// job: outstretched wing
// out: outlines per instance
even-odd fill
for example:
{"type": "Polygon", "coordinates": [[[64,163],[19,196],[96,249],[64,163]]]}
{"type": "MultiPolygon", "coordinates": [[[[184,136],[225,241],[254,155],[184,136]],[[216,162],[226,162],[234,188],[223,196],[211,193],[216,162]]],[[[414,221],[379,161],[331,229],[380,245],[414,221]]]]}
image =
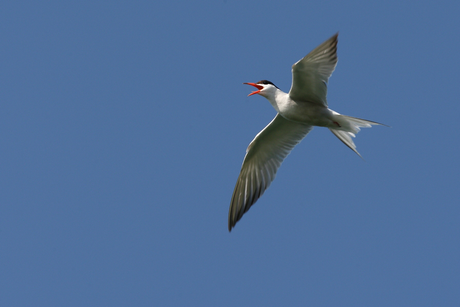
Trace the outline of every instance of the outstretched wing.
{"type": "Polygon", "coordinates": [[[327,102],[326,98],[327,92],[327,84],[328,80],[335,68],[338,60],[337,57],[337,51],[338,33],[317,47],[307,55],[292,66],[292,73],[293,77],[292,84],[289,95],[294,101],[306,101],[320,104],[327,107],[327,102]]]}
{"type": "Polygon", "coordinates": [[[290,121],[277,114],[275,118],[260,132],[256,136],[247,149],[241,170],[232,197],[229,211],[228,226],[230,231],[241,218],[266,190],[274,179],[277,171],[284,159],[291,151],[311,130],[312,126],[290,121]]]}

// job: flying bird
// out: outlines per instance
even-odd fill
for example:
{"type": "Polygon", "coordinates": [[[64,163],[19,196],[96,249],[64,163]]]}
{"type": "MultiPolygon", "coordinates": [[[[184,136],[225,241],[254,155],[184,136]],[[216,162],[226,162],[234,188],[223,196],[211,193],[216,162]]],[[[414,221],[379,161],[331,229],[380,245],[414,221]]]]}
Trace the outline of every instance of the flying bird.
{"type": "Polygon", "coordinates": [[[276,116],[263,130],[259,132],[249,145],[247,149],[239,176],[232,196],[229,211],[228,226],[229,232],[241,218],[262,195],[274,179],[277,171],[283,161],[295,146],[312,130],[313,126],[326,127],[347,146],[361,157],[357,150],[352,138],[363,127],[369,127],[383,124],[340,114],[328,108],[326,97],[328,80],[337,65],[337,52],[338,32],[316,48],[292,66],[292,84],[289,93],[285,93],[269,80],[262,80],[256,83],[245,83],[258,89],[247,96],[258,94],[266,98],[277,112],[276,116]]]}

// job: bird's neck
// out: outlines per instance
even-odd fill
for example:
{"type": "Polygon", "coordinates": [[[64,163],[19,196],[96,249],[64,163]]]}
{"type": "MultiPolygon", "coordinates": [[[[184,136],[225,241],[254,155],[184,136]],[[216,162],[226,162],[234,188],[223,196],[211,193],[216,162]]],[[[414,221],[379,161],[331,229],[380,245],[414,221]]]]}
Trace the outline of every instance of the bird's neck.
{"type": "Polygon", "coordinates": [[[273,95],[266,97],[277,112],[280,113],[280,109],[284,109],[282,108],[288,103],[289,99],[289,95],[286,93],[278,89],[277,88],[273,95]]]}

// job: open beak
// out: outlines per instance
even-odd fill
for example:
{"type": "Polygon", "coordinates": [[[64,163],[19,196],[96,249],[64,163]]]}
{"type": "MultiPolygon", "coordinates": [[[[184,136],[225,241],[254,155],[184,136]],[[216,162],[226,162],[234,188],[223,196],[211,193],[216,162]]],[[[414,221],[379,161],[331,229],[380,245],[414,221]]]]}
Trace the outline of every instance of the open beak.
{"type": "Polygon", "coordinates": [[[258,90],[253,92],[248,95],[249,96],[260,93],[260,92],[263,88],[264,87],[258,84],[252,83],[243,83],[245,84],[253,86],[257,88],[258,90]]]}

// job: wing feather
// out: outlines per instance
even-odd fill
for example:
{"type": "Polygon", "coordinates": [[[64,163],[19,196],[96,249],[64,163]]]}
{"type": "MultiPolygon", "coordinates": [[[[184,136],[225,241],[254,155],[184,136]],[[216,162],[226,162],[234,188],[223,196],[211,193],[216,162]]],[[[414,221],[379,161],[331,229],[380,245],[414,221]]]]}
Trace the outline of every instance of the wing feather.
{"type": "Polygon", "coordinates": [[[307,55],[292,66],[292,73],[293,77],[292,84],[289,95],[293,100],[298,102],[303,101],[317,103],[327,107],[327,101],[326,97],[327,93],[327,83],[329,78],[337,65],[337,51],[338,33],[317,47],[307,55]]]}
{"type": "Polygon", "coordinates": [[[274,179],[277,171],[284,159],[291,151],[311,130],[312,126],[294,122],[287,120],[278,114],[262,131],[258,133],[247,149],[241,170],[232,197],[229,212],[228,226],[230,231],[241,218],[266,190],[274,179]]]}

